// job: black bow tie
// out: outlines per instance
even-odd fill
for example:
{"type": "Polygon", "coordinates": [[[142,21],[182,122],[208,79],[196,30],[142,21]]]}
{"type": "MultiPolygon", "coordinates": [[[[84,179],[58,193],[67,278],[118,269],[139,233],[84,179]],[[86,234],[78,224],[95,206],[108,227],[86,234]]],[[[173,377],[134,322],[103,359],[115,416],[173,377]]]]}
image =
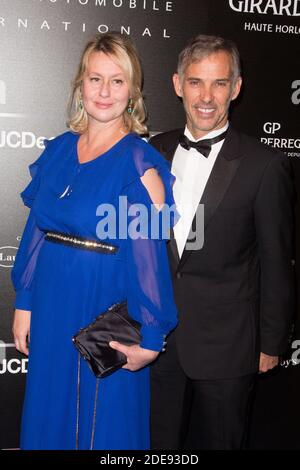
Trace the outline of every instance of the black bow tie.
{"type": "Polygon", "coordinates": [[[179,143],[184,149],[189,150],[191,149],[189,148],[195,148],[196,150],[207,158],[209,155],[211,150],[211,146],[216,143],[224,139],[227,133],[227,129],[226,131],[219,135],[213,138],[209,139],[204,139],[197,142],[190,141],[186,135],[182,134],[179,137],[179,143]]]}

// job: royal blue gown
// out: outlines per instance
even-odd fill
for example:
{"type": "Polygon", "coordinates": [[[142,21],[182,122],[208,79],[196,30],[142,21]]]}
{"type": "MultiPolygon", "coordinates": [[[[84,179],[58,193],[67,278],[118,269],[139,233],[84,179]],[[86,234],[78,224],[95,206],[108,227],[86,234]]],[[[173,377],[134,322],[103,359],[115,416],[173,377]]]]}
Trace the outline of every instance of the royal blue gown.
{"type": "MultiPolygon", "coordinates": [[[[161,233],[159,239],[150,239],[145,236],[135,239],[120,236],[119,195],[129,208],[135,203],[142,203],[150,209],[151,199],[140,178],[147,169],[156,167],[164,183],[167,204],[173,204],[172,189],[173,180],[168,163],[149,144],[133,133],[126,135],[108,151],[91,161],[80,164],[77,152],[78,134],[67,132],[47,142],[44,152],[30,167],[32,181],[21,194],[25,205],[31,208],[12,272],[12,279],[16,293],[16,308],[31,311],[31,327],[29,360],[21,430],[21,449],[76,449],[77,353],[71,339],[75,333],[114,303],[127,299],[130,315],[141,323],[142,347],[160,352],[166,334],[176,326],[177,317],[166,251],[166,242],[161,233]],[[119,247],[118,253],[112,255],[75,248],[45,240],[45,231],[57,231],[99,241],[97,234],[101,217],[101,204],[109,204],[117,209],[116,222],[116,237],[111,231],[105,241],[119,247]]],[[[149,367],[134,372],[122,369],[100,380],[94,443],[94,449],[149,449],[149,367]]],[[[91,438],[96,379],[85,362],[81,361],[79,449],[89,449],[91,438]]]]}

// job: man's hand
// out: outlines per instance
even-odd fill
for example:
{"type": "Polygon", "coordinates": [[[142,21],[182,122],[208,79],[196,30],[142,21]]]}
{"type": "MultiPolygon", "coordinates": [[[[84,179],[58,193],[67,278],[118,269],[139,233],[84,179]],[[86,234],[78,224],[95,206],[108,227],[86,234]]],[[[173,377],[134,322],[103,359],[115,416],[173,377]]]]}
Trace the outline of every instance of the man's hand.
{"type": "Polygon", "coordinates": [[[260,373],[264,373],[272,369],[278,365],[279,360],[278,356],[271,356],[261,352],[260,356],[259,371],[260,373]]]}
{"type": "Polygon", "coordinates": [[[110,347],[121,352],[126,355],[127,359],[127,363],[122,367],[131,371],[135,371],[140,369],[144,367],[157,358],[159,352],[142,348],[138,345],[127,346],[112,340],[109,344],[110,347]]]}

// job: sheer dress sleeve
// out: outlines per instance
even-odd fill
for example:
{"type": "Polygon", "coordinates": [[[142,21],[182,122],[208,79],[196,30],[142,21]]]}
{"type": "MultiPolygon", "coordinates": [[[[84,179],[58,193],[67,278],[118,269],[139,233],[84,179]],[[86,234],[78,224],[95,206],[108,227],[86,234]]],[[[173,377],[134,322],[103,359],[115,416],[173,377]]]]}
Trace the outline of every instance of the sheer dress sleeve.
{"type": "MultiPolygon", "coordinates": [[[[149,216],[148,222],[141,229],[141,233],[138,238],[128,237],[126,253],[127,279],[127,297],[129,313],[142,324],[142,340],[141,347],[157,351],[162,350],[167,334],[177,325],[177,312],[173,296],[173,290],[169,267],[166,243],[166,230],[159,230],[159,236],[151,237],[151,223],[154,218],[149,216]]],[[[127,200],[128,210],[137,204],[142,204],[150,215],[154,207],[148,192],[140,178],[149,168],[155,168],[160,176],[164,185],[165,193],[165,207],[172,207],[169,227],[174,224],[178,217],[175,207],[172,191],[172,186],[175,179],[170,172],[169,165],[160,154],[146,144],[143,148],[135,149],[130,163],[128,183],[125,189],[127,200]]],[[[132,224],[138,215],[133,215],[129,218],[132,224]]]]}
{"type": "Polygon", "coordinates": [[[32,289],[34,282],[34,276],[37,258],[44,240],[44,233],[37,227],[33,208],[32,207],[37,193],[39,189],[43,165],[47,158],[49,152],[47,148],[48,141],[45,141],[46,148],[37,160],[28,167],[32,178],[31,181],[21,194],[24,204],[31,209],[23,232],[20,244],[11,274],[12,281],[16,294],[15,308],[25,310],[31,310],[32,289]]]}

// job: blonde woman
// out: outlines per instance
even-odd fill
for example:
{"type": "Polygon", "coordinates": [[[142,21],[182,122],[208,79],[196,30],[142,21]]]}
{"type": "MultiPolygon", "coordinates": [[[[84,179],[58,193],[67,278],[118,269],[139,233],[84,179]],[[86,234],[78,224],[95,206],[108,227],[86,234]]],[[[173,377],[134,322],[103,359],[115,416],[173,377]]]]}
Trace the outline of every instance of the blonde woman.
{"type": "Polygon", "coordinates": [[[147,449],[149,445],[149,372],[146,366],[156,358],[163,347],[165,337],[176,324],[176,314],[166,253],[166,242],[162,237],[154,239],[146,236],[134,237],[120,235],[120,209],[139,202],[149,209],[154,205],[157,213],[163,203],[172,204],[172,178],[168,165],[160,155],[138,135],[146,133],[144,104],[141,92],[142,74],[139,59],[131,40],[117,33],[108,33],[97,37],[87,45],[83,53],[72,91],[70,111],[69,131],[46,143],[45,151],[30,167],[32,181],[21,194],[24,202],[31,209],[12,274],[16,297],[13,331],[17,349],[30,356],[21,432],[21,449],[147,449]],[[127,357],[127,365],[100,381],[98,397],[95,402],[95,377],[83,360],[80,369],[80,404],[77,392],[78,370],[77,353],[72,342],[72,336],[110,306],[127,299],[129,314],[141,323],[142,342],[138,345],[127,346],[116,343],[110,346],[123,352],[127,357]],[[105,207],[117,209],[106,234],[101,230],[105,207]]]}

